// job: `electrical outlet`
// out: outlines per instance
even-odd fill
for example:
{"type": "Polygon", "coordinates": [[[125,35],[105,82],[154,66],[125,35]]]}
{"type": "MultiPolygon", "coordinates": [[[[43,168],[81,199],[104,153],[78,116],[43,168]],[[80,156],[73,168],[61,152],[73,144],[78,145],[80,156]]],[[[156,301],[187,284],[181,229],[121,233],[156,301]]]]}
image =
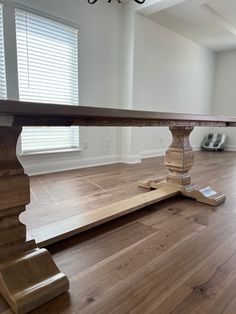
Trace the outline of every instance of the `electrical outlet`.
{"type": "Polygon", "coordinates": [[[105,148],[108,148],[106,149],[110,148],[110,144],[111,144],[110,138],[106,138],[105,141],[105,148]]]}
{"type": "Polygon", "coordinates": [[[87,150],[88,148],[88,141],[87,140],[83,140],[83,150],[87,150]]]}

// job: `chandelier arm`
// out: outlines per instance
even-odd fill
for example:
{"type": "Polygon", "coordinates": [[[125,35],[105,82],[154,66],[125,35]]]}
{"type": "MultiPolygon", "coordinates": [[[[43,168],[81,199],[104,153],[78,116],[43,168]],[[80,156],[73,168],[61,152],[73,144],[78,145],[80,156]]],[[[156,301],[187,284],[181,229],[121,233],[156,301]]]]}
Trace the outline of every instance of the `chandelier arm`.
{"type": "Polygon", "coordinates": [[[96,0],[88,0],[88,3],[90,4],[94,4],[98,1],[96,0]]]}
{"type": "MultiPolygon", "coordinates": [[[[142,4],[146,1],[144,0],[134,0],[135,2],[139,4],[142,4]]],[[[88,3],[91,4],[95,4],[98,0],[88,0],[88,3]]],[[[111,3],[111,0],[108,0],[108,3],[111,3]]],[[[119,0],[117,1],[120,3],[123,1],[119,0]]]]}

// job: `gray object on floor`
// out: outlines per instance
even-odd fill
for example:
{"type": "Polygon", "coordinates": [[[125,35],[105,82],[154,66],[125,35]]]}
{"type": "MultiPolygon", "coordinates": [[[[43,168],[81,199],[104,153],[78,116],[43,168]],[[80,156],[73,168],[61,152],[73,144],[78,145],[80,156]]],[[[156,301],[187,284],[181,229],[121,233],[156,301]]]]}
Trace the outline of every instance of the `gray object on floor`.
{"type": "Polygon", "coordinates": [[[202,144],[202,149],[204,150],[219,151],[223,151],[225,146],[226,139],[226,135],[225,134],[215,133],[209,133],[205,138],[202,144]]]}

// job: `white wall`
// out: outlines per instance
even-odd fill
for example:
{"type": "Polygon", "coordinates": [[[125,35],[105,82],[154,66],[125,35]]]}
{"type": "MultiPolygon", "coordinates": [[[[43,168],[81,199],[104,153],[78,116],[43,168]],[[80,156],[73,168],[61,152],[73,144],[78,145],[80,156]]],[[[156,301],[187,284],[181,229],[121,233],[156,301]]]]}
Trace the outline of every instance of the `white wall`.
{"type": "MultiPolygon", "coordinates": [[[[216,61],[215,82],[214,86],[213,109],[213,114],[218,115],[223,115],[236,116],[236,91],[235,87],[236,77],[236,50],[231,50],[216,54],[216,61]]],[[[223,132],[228,135],[227,150],[236,150],[236,143],[235,128],[222,128],[220,129],[215,129],[215,131],[223,132]]]]}
{"type": "MultiPolygon", "coordinates": [[[[183,112],[205,114],[211,113],[212,94],[214,73],[214,54],[208,50],[160,26],[141,15],[137,14],[135,16],[133,75],[133,109],[172,112],[183,112]]],[[[136,128],[132,130],[132,154],[134,158],[162,155],[170,143],[171,139],[170,133],[167,128],[136,128]]],[[[191,138],[193,148],[199,148],[203,136],[208,130],[198,128],[194,131],[191,138]]]]}
{"type": "MultiPolygon", "coordinates": [[[[89,5],[86,0],[39,0],[20,0],[16,2],[21,4],[62,19],[77,24],[79,28],[79,92],[80,104],[87,106],[116,107],[120,106],[121,101],[120,82],[120,71],[121,67],[120,52],[120,35],[122,7],[117,4],[108,5],[105,1],[100,1],[94,6],[89,5]]],[[[25,156],[20,159],[28,173],[34,173],[64,169],[74,168],[102,163],[114,162],[119,159],[118,135],[117,128],[84,128],[80,127],[80,135],[82,150],[84,140],[88,141],[88,149],[80,152],[33,156],[25,156]],[[107,139],[110,139],[110,148],[105,148],[107,139]]],[[[14,40],[12,30],[8,27],[6,31],[5,41],[11,46],[11,56],[7,55],[8,63],[7,72],[9,80],[9,98],[17,98],[14,63],[14,40]]],[[[5,19],[8,24],[14,11],[10,10],[8,5],[5,11],[7,15],[5,19]]],[[[5,3],[9,4],[13,1],[6,0],[5,3]]]]}
{"type": "MultiPolygon", "coordinates": [[[[93,6],[89,5],[86,0],[18,0],[18,3],[74,23],[79,26],[79,69],[80,105],[177,112],[210,113],[211,97],[214,67],[214,55],[205,49],[162,27],[135,12],[141,7],[130,2],[123,4],[117,4],[115,0],[111,5],[104,1],[99,1],[93,6]]],[[[143,157],[162,155],[170,143],[170,135],[167,128],[142,128],[138,129],[124,128],[80,128],[81,149],[84,141],[88,141],[88,149],[79,152],[21,157],[21,161],[29,174],[62,170],[118,161],[137,162],[143,157]],[[110,147],[106,148],[106,140],[110,139],[110,147]]],[[[6,11],[7,15],[5,21],[8,26],[6,32],[6,45],[11,46],[11,54],[7,56],[7,73],[10,98],[17,98],[17,88],[14,37],[14,29],[10,28],[11,21],[15,19],[10,5],[6,11]]],[[[198,147],[205,129],[195,131],[192,137],[192,143],[194,147],[198,147]]],[[[5,0],[9,5],[13,0],[5,0]]]]}

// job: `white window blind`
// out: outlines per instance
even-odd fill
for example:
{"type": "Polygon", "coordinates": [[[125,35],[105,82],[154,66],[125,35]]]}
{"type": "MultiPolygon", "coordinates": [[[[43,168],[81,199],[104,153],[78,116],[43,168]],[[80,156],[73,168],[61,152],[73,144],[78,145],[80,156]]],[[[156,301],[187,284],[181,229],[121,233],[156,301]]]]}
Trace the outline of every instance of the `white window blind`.
{"type": "Polygon", "coordinates": [[[3,25],[3,11],[2,4],[0,4],[0,98],[2,99],[6,98],[6,84],[5,67],[5,61],[4,44],[3,25]]]}
{"type": "MultiPolygon", "coordinates": [[[[45,103],[53,103],[69,105],[78,105],[78,38],[77,29],[47,18],[18,9],[16,9],[16,27],[17,49],[18,72],[19,88],[19,96],[21,101],[29,101],[45,103]]],[[[22,136],[22,149],[23,153],[28,153],[38,151],[48,151],[78,148],[79,142],[79,135],[78,127],[28,127],[23,129],[22,136]]]]}

